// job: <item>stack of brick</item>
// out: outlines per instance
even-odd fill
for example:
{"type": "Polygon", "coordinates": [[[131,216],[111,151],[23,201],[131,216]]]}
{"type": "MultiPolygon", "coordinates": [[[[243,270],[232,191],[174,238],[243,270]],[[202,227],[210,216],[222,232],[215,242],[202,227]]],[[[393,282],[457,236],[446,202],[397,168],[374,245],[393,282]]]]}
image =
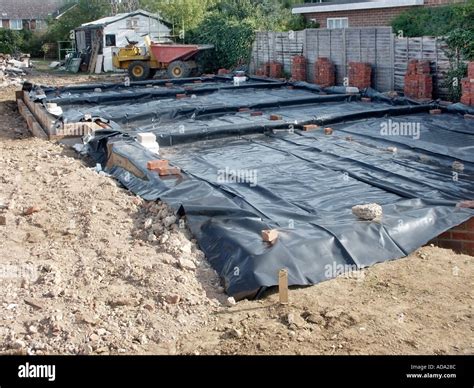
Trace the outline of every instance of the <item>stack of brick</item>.
{"type": "Polygon", "coordinates": [[[292,62],[292,79],[295,81],[306,81],[307,79],[307,62],[305,57],[301,55],[298,55],[293,57],[292,62]]]}
{"type": "Polygon", "coordinates": [[[408,67],[404,82],[404,92],[406,97],[418,99],[432,99],[433,91],[433,80],[430,74],[430,63],[427,61],[413,59],[408,62],[408,67]]]}
{"type": "Polygon", "coordinates": [[[283,65],[280,63],[276,61],[272,61],[268,63],[269,71],[269,76],[272,78],[281,78],[283,75],[283,65]]]}
{"type": "Polygon", "coordinates": [[[314,75],[315,73],[315,84],[324,87],[335,86],[335,67],[333,63],[327,58],[322,57],[318,58],[315,64],[314,75]]]}
{"type": "Polygon", "coordinates": [[[462,92],[461,103],[468,105],[474,106],[474,62],[469,62],[468,67],[468,76],[467,78],[463,78],[461,82],[462,88],[462,92]]]}
{"type": "Polygon", "coordinates": [[[256,75],[259,76],[268,77],[270,76],[271,66],[271,62],[265,62],[267,63],[263,63],[260,67],[256,69],[256,75]]]}
{"type": "Polygon", "coordinates": [[[350,86],[356,87],[360,89],[364,89],[371,86],[372,68],[370,63],[350,62],[349,65],[349,82],[350,86]]]}

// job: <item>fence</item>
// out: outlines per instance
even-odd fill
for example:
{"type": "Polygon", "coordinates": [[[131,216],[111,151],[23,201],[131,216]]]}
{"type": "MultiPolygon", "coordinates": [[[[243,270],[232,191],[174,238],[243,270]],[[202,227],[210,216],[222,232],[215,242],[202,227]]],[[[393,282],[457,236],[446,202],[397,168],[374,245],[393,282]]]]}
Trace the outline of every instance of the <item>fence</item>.
{"type": "Polygon", "coordinates": [[[348,62],[362,62],[371,63],[373,70],[372,86],[379,91],[388,91],[392,90],[403,91],[404,79],[408,60],[413,58],[430,60],[434,77],[434,94],[437,98],[446,96],[447,90],[442,87],[449,66],[449,62],[444,52],[446,45],[441,39],[432,37],[412,38],[397,38],[392,32],[391,27],[377,27],[375,28],[315,29],[292,32],[259,32],[254,43],[250,67],[252,72],[264,63],[274,60],[283,64],[286,73],[291,73],[291,65],[292,57],[296,55],[304,55],[308,61],[308,81],[312,81],[314,77],[314,64],[318,57],[327,57],[335,64],[337,84],[342,84],[348,73],[348,62]]]}

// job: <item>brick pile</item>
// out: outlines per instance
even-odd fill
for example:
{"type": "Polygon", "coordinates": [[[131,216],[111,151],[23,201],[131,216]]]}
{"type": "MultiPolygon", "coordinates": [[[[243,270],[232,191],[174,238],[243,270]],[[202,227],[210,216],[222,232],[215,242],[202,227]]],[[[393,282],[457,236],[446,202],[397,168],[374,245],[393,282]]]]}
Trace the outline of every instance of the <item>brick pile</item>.
{"type": "Polygon", "coordinates": [[[468,77],[462,79],[461,84],[462,88],[462,92],[461,103],[468,105],[474,106],[474,62],[469,62],[468,67],[468,77]]]}
{"type": "Polygon", "coordinates": [[[371,63],[351,62],[349,64],[349,85],[361,89],[367,88],[371,86],[372,68],[370,64],[371,63]]]}
{"type": "Polygon", "coordinates": [[[295,81],[306,81],[307,79],[307,62],[305,57],[300,55],[298,55],[293,57],[292,62],[292,79],[295,81]]]}
{"type": "Polygon", "coordinates": [[[315,64],[314,75],[315,73],[315,84],[324,87],[335,86],[335,66],[328,58],[322,57],[318,58],[315,64]]]}
{"type": "Polygon", "coordinates": [[[269,64],[269,76],[272,78],[281,78],[283,75],[283,65],[280,63],[276,61],[271,61],[269,64]]]}
{"type": "Polygon", "coordinates": [[[267,63],[263,63],[259,68],[257,68],[255,73],[257,76],[268,77],[269,77],[270,73],[270,65],[267,61],[267,63]]]}
{"type": "Polygon", "coordinates": [[[404,81],[404,92],[406,97],[418,99],[432,99],[433,91],[433,80],[430,71],[430,65],[429,61],[413,59],[408,62],[408,67],[404,81]]]}

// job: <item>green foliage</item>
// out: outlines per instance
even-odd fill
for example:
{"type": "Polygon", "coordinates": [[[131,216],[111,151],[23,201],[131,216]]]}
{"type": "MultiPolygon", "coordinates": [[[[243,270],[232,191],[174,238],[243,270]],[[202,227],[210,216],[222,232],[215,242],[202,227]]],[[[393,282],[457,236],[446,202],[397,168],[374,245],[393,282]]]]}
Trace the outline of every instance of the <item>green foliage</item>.
{"type": "Polygon", "coordinates": [[[462,92],[461,83],[461,79],[465,77],[467,70],[467,66],[465,61],[474,60],[474,31],[472,30],[455,29],[448,34],[445,38],[445,41],[448,47],[445,52],[450,62],[450,68],[446,75],[446,81],[443,86],[447,88],[450,101],[456,102],[460,100],[462,92]]]}
{"type": "Polygon", "coordinates": [[[466,3],[440,7],[417,7],[404,12],[395,18],[392,22],[392,27],[395,32],[402,31],[404,37],[427,36],[443,36],[456,29],[474,30],[474,0],[470,0],[466,3]]]}
{"type": "Polygon", "coordinates": [[[469,30],[459,29],[455,29],[448,34],[445,38],[445,42],[447,43],[449,49],[447,53],[448,58],[454,57],[458,60],[461,59],[470,61],[474,60],[474,29],[469,30]]]}
{"type": "Polygon", "coordinates": [[[49,20],[48,25],[48,31],[45,37],[46,41],[53,42],[64,40],[69,40],[70,31],[80,26],[81,24],[96,20],[107,15],[107,13],[110,9],[110,2],[107,0],[78,0],[77,5],[76,5],[56,20],[49,20]]]}
{"type": "Polygon", "coordinates": [[[141,0],[139,5],[143,8],[151,12],[159,12],[161,16],[175,26],[175,32],[179,32],[184,27],[186,31],[193,29],[202,22],[207,13],[208,8],[216,4],[218,0],[175,0],[171,1],[167,0],[141,0]]]}
{"type": "Polygon", "coordinates": [[[19,31],[3,29],[0,29],[0,53],[12,54],[20,50],[20,48],[24,42],[23,34],[19,31]]]}
{"type": "Polygon", "coordinates": [[[446,74],[446,79],[442,87],[448,88],[448,100],[455,102],[459,102],[462,94],[461,79],[465,77],[467,70],[467,65],[463,62],[450,61],[450,68],[446,74]]]}
{"type": "Polygon", "coordinates": [[[255,34],[253,26],[244,21],[238,21],[232,18],[223,18],[218,12],[210,15],[194,30],[187,36],[191,42],[213,44],[215,47],[213,51],[201,54],[201,66],[210,71],[214,71],[221,67],[230,68],[248,62],[255,34]]]}

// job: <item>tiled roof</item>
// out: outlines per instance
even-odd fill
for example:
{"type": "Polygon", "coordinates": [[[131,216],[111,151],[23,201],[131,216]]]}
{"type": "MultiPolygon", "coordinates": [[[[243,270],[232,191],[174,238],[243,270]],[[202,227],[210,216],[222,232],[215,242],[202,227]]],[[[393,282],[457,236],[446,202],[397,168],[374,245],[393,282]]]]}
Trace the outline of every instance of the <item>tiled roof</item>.
{"type": "Polygon", "coordinates": [[[0,0],[0,19],[45,19],[49,16],[56,16],[59,9],[64,6],[66,0],[0,0]]]}

